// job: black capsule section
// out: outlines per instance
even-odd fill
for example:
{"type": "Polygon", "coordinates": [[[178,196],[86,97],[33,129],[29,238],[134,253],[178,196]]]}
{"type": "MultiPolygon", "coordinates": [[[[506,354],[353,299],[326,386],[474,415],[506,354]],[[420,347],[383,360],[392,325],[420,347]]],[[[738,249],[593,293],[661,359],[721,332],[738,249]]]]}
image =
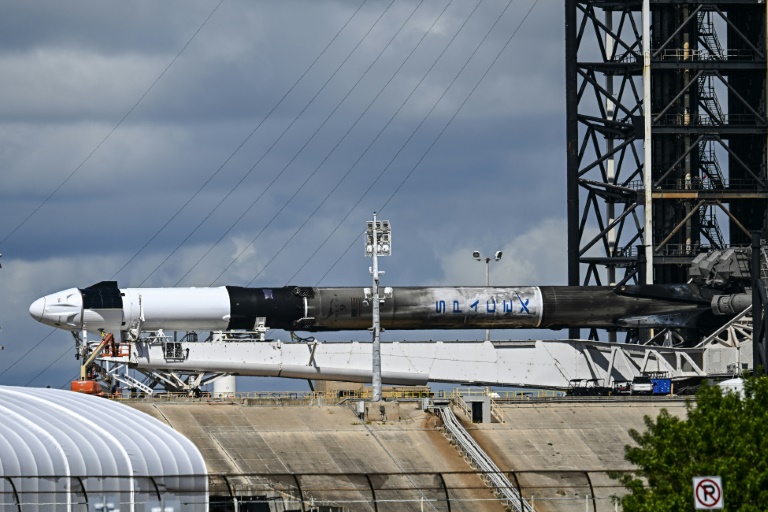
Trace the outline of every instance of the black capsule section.
{"type": "Polygon", "coordinates": [[[270,288],[250,288],[231,286],[227,286],[230,303],[230,322],[227,330],[253,330],[257,317],[265,317],[267,327],[277,329],[292,329],[293,322],[303,316],[303,299],[293,293],[294,287],[270,288]]]}
{"type": "Polygon", "coordinates": [[[116,281],[103,281],[80,290],[82,297],[84,309],[123,309],[123,304],[122,295],[116,281]]]}

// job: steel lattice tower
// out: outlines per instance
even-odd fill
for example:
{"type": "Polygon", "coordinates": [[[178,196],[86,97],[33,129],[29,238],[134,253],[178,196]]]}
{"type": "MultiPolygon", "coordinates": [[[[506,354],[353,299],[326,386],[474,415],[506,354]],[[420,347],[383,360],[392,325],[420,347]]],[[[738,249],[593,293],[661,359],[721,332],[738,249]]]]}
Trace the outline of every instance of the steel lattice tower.
{"type": "MultiPolygon", "coordinates": [[[[749,230],[766,230],[768,211],[766,92],[766,1],[730,0],[687,2],[676,0],[625,1],[565,0],[566,33],[568,284],[573,286],[636,283],[680,284],[687,280],[687,266],[696,255],[707,250],[751,243],[749,230]],[[650,117],[645,117],[644,103],[650,102],[650,117]]],[[[579,337],[579,329],[571,329],[570,338],[579,337]]]]}

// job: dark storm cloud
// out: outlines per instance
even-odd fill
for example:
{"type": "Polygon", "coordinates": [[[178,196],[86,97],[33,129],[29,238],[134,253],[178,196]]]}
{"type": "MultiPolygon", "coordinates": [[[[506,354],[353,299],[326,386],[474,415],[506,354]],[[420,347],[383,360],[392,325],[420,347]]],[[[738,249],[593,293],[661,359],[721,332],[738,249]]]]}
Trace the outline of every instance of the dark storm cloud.
{"type": "MultiPolygon", "coordinates": [[[[7,290],[0,321],[4,328],[1,371],[48,332],[28,317],[26,307],[37,297],[54,290],[91,284],[117,274],[122,286],[186,284],[206,286],[221,275],[218,284],[315,284],[327,272],[323,285],[361,285],[369,279],[358,236],[364,223],[400,187],[382,214],[394,222],[396,254],[387,261],[389,284],[474,283],[482,271],[463,261],[468,248],[514,251],[516,246],[527,245],[497,276],[513,280],[526,275],[555,279],[559,272],[536,270],[536,261],[552,266],[566,259],[560,247],[542,241],[564,229],[564,141],[561,5],[542,1],[422,163],[406,177],[460,106],[519,23],[532,2],[514,2],[447,92],[449,85],[508,2],[484,0],[387,129],[378,135],[464,22],[476,3],[454,2],[349,135],[341,139],[439,16],[448,1],[419,3],[396,0],[374,26],[390,2],[368,0],[313,68],[235,156],[231,156],[362,3],[358,1],[256,2],[226,0],[165,75],[102,146],[0,249],[5,255],[0,275],[7,290]],[[430,110],[431,114],[369,192],[364,195],[430,110]],[[363,74],[409,16],[410,20],[364,78],[363,74]],[[360,78],[360,83],[317,134],[313,135],[360,78]],[[230,155],[231,159],[215,177],[210,178],[230,155]],[[328,85],[308,104],[328,78],[328,85]]],[[[218,2],[26,2],[7,4],[0,19],[0,61],[5,77],[0,86],[0,162],[5,180],[0,195],[0,239],[4,238],[76,169],[165,69],[218,2]]],[[[0,380],[15,383],[44,369],[72,340],[58,331],[0,380]]],[[[35,383],[58,385],[77,369],[68,354],[35,383]]]]}
{"type": "Polygon", "coordinates": [[[34,0],[26,2],[4,2],[0,19],[0,54],[35,52],[45,47],[111,54],[140,53],[148,55],[175,51],[191,35],[190,28],[194,29],[215,5],[214,1],[195,1],[155,2],[146,1],[132,2],[105,2],[98,0],[63,2],[55,0],[34,0]]]}

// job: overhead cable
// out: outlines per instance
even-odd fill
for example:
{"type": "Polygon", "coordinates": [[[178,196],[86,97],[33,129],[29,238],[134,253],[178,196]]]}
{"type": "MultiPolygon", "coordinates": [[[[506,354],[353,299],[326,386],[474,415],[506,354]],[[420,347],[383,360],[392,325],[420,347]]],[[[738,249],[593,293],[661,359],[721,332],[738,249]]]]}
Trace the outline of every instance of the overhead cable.
{"type": "MultiPolygon", "coordinates": [[[[426,31],[416,46],[382,87],[353,123],[325,156],[322,160],[304,180],[287,201],[277,211],[258,233],[235,257],[211,283],[213,284],[224,275],[227,271],[265,231],[298,194],[351,132],[389,84],[402,68],[429,31],[426,31]]],[[[415,8],[376,58],[352,87],[341,101],[310,138],[286,165],[281,173],[288,167],[327,122],[333,114],[351,93],[390,45],[412,17],[416,10],[415,8]]],[[[213,248],[219,244],[235,226],[250,210],[269,188],[268,186],[219,239],[193,266],[179,281],[191,272],[213,248]]],[[[443,10],[438,18],[444,13],[451,0],[443,10]]]]}
{"type": "MultiPolygon", "coordinates": [[[[217,169],[197,190],[142,246],[137,252],[133,254],[125,264],[112,275],[111,279],[113,279],[123,270],[156,239],[175,218],[186,208],[219,173],[225,166],[240,150],[251,138],[272,114],[282,103],[290,93],[313,67],[347,26],[354,17],[368,0],[364,0],[350,16],[342,27],[336,33],[314,60],[284,94],[281,98],[272,108],[269,112],[246,137],[229,155],[221,165],[217,169]]],[[[141,284],[148,280],[148,276],[141,284]]]]}
{"type": "MultiPolygon", "coordinates": [[[[363,37],[339,65],[333,73],[278,137],[262,155],[219,202],[175,248],[169,255],[160,262],[140,284],[141,286],[178,251],[191,237],[226,201],[239,187],[243,182],[255,169],[289,130],[326,87],[379,22],[395,1],[392,0],[363,37]]],[[[289,166],[312,140],[333,115],[344,101],[368,72],[373,65],[372,63],[354,86],[348,91],[346,96],[341,100],[314,133],[294,155],[293,157],[251,203],[246,209],[225,232],[197,261],[176,283],[177,286],[228,234],[265,194],[284,173],[289,166]]],[[[391,43],[391,40],[379,54],[374,62],[378,60],[391,43]]]]}
{"type": "Polygon", "coordinates": [[[0,373],[0,377],[1,377],[12,368],[27,356],[39,346],[57,330],[54,328],[46,335],[40,340],[36,343],[32,344],[28,350],[23,354],[17,358],[7,367],[0,373]]]}
{"type": "MultiPolygon", "coordinates": [[[[423,34],[420,41],[371,101],[363,112],[332,149],[299,188],[261,230],[236,256],[233,260],[214,280],[211,284],[215,283],[246,251],[285,208],[332,153],[346,137],[378,98],[387,86],[402,68],[424,39],[429,31],[423,34]]],[[[396,111],[378,133],[366,149],[347,171],[342,180],[347,176],[391,123],[394,118],[401,110],[437,63],[477,9],[482,0],[480,0],[475,6],[446,46],[412,90],[396,111]]],[[[278,252],[282,251],[309,219],[311,214],[278,252]]],[[[340,184],[340,181],[326,196],[321,205],[327,200],[340,184]]],[[[265,265],[260,272],[247,284],[250,285],[263,271],[266,267],[265,265]]],[[[430,30],[445,11],[445,7],[440,15],[431,26],[430,30]]],[[[272,263],[276,255],[266,264],[272,263]]]]}
{"type": "MultiPolygon", "coordinates": [[[[249,287],[279,255],[295,237],[305,226],[314,215],[327,201],[362,159],[369,151],[375,143],[396,117],[402,110],[407,103],[448,49],[482,2],[481,0],[475,4],[475,6],[465,19],[450,41],[446,44],[441,52],[428,69],[422,76],[418,83],[413,87],[407,97],[401,103],[398,109],[392,115],[384,126],[380,130],[357,159],[336,184],[326,195],[322,201],[294,232],[278,251],[261,269],[248,284],[249,287]]],[[[391,82],[394,77],[408,60],[441,17],[451,2],[449,2],[429,29],[424,34],[416,47],[411,52],[395,73],[379,92],[372,102],[368,106],[367,110],[379,96],[386,86],[391,82]]],[[[301,269],[293,275],[289,281],[292,280],[301,269]]],[[[365,194],[363,195],[355,206],[361,201],[365,194]]],[[[324,245],[325,241],[318,249],[319,250],[324,245]]],[[[345,137],[354,126],[346,133],[345,137]]],[[[329,237],[336,231],[334,230],[329,237]]],[[[254,239],[251,244],[256,240],[254,239]]]]}
{"type": "MultiPolygon", "coordinates": [[[[33,211],[12,229],[13,230],[0,241],[0,247],[4,243],[24,225],[79,171],[102,146],[137,107],[180,57],[222,4],[225,0],[220,0],[176,55],[133,105],[106,135],[86,157],[33,211]]],[[[36,348],[42,344],[54,331],[50,331],[47,335],[37,342],[26,352],[18,358],[0,374],[1,376],[32,352],[36,348]]]]}
{"type": "Polygon", "coordinates": [[[40,371],[33,377],[26,382],[25,386],[28,386],[39,377],[48,370],[55,364],[63,358],[66,354],[70,353],[71,349],[70,347],[66,347],[65,351],[61,353],[58,357],[53,360],[50,364],[40,371]]]}
{"type": "Polygon", "coordinates": [[[134,104],[75,169],[29,214],[10,231],[0,242],[0,247],[24,225],[72,178],[90,159],[122,124],[156,85],[179,58],[221,5],[224,0],[220,0],[214,8],[181,49],[171,61],[139,98],[134,104]]]}
{"type": "MultiPolygon", "coordinates": [[[[450,89],[490,34],[493,29],[498,23],[509,8],[513,0],[509,0],[504,8],[470,55],[431,108],[416,127],[411,132],[408,138],[403,142],[398,150],[392,157],[384,168],[379,173],[376,178],[366,190],[359,198],[357,202],[347,211],[347,213],[310,257],[303,263],[290,279],[291,281],[325,245],[378,182],[391,166],[397,158],[430,116],[442,99],[450,89]]],[[[334,264],[320,279],[319,283],[345,254],[347,253],[354,243],[354,240],[334,264]]]]}
{"type": "MultiPolygon", "coordinates": [[[[520,22],[507,40],[503,47],[499,50],[491,63],[461,104],[427,149],[394,191],[389,197],[378,211],[382,211],[391,201],[429,153],[451,124],[484,79],[525,22],[540,0],[534,0],[530,7],[520,22]]],[[[346,249],[316,283],[315,286],[319,285],[322,281],[351,249],[359,238],[352,239],[346,249]]],[[[339,227],[341,222],[326,240],[326,242],[339,227]]],[[[317,253],[316,251],[310,259],[317,253]]],[[[372,188],[373,184],[366,193],[372,188]]],[[[357,206],[358,202],[353,209],[357,206]]]]}
{"type": "MultiPolygon", "coordinates": [[[[364,0],[349,17],[344,24],[313,61],[285,93],[272,109],[221,165],[215,172],[177,212],[116,272],[111,276],[112,280],[151,243],[163,230],[202,190],[251,137],[278,107],[296,86],[312,68],[347,26],[368,0],[364,0]]],[[[67,179],[71,178],[74,174],[127,117],[136,107],[163,75],[178,58],[223,2],[221,0],[175,58],[139,100],[107,136],[67,179]]],[[[55,330],[54,330],[32,346],[29,350],[18,358],[0,374],[1,376],[44,342],[55,330]]],[[[46,369],[56,363],[63,355],[55,359],[46,369]]]]}

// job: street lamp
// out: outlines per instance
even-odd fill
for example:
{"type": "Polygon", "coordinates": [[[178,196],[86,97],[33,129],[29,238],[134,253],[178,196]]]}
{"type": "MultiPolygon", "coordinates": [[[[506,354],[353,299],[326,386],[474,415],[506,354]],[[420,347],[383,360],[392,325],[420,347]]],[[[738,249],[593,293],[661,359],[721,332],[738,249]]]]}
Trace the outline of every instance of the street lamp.
{"type": "MultiPolygon", "coordinates": [[[[480,251],[473,251],[472,256],[478,261],[485,261],[486,267],[486,287],[490,287],[490,262],[493,258],[489,257],[482,258],[480,251]]],[[[499,261],[502,257],[502,251],[495,251],[495,261],[499,261]]],[[[486,336],[485,340],[490,342],[490,329],[486,329],[486,336]]]]}

